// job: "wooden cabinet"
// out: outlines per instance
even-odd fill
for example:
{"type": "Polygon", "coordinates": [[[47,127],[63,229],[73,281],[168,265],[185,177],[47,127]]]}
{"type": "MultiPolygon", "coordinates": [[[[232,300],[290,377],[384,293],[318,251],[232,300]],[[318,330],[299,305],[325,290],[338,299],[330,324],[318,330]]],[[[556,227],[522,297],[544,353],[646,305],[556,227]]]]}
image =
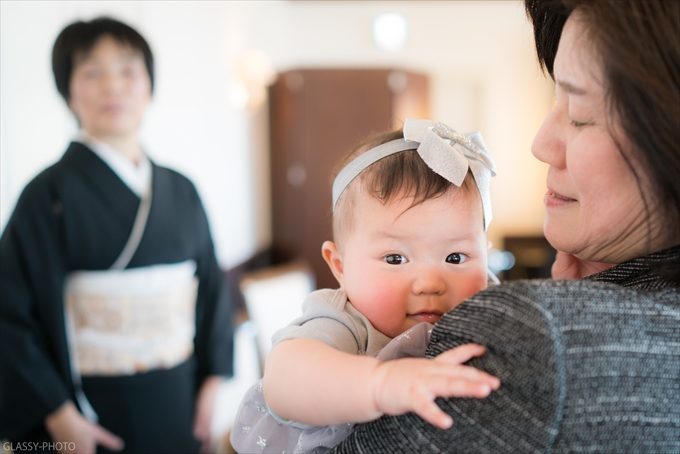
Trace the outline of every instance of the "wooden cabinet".
{"type": "Polygon", "coordinates": [[[281,73],[270,90],[270,142],[273,261],[305,260],[313,271],[318,288],[337,287],[337,283],[321,257],[321,243],[332,237],[331,220],[331,174],[336,165],[358,143],[372,134],[401,127],[406,117],[429,118],[428,80],[425,75],[390,69],[302,69],[281,73]]]}

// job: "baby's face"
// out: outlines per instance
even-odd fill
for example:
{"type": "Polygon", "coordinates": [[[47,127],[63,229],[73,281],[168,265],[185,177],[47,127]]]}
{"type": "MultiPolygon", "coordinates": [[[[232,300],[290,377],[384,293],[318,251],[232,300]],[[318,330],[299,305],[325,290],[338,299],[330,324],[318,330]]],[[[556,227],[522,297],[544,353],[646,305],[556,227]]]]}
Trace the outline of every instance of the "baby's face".
{"type": "Polygon", "coordinates": [[[455,190],[410,208],[412,198],[394,200],[385,205],[363,192],[356,195],[352,227],[342,240],[339,251],[343,262],[343,272],[340,283],[352,304],[366,316],[379,331],[391,337],[395,337],[420,322],[435,323],[443,314],[487,286],[487,238],[483,229],[482,210],[478,194],[473,191],[455,190]]]}

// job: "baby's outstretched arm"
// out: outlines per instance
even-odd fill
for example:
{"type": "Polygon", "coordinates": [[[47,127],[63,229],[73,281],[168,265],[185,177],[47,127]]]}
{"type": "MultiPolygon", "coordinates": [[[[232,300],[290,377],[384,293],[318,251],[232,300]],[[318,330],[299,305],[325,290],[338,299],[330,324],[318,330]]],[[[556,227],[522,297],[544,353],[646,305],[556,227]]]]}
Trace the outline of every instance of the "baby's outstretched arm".
{"type": "Polygon", "coordinates": [[[433,359],[417,358],[406,358],[383,362],[371,357],[354,355],[338,351],[319,341],[308,339],[294,339],[281,342],[275,346],[267,359],[263,381],[265,399],[273,411],[281,417],[312,425],[330,425],[351,422],[357,423],[373,420],[384,414],[396,415],[412,411],[437,427],[448,428],[452,423],[451,418],[439,409],[434,401],[435,397],[485,397],[501,384],[497,378],[462,363],[485,352],[484,347],[473,344],[464,345],[444,353],[433,359]]]}

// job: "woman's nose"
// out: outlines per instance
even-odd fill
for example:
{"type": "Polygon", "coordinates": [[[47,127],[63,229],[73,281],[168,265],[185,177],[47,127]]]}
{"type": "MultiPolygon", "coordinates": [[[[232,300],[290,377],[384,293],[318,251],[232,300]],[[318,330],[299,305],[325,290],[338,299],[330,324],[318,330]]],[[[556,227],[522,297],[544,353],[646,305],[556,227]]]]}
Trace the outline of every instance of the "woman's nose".
{"type": "Polygon", "coordinates": [[[120,92],[124,83],[122,77],[114,73],[107,73],[103,79],[103,87],[106,93],[116,93],[120,92]]]}
{"type": "Polygon", "coordinates": [[[444,279],[442,274],[436,270],[431,268],[429,269],[424,269],[420,271],[413,282],[413,293],[419,295],[424,295],[428,294],[433,295],[442,295],[446,290],[446,282],[444,279]]]}
{"type": "Polygon", "coordinates": [[[558,108],[554,107],[543,122],[534,139],[531,148],[532,154],[539,160],[546,163],[552,167],[563,168],[565,164],[565,143],[563,135],[564,133],[564,119],[562,114],[558,108]]]}

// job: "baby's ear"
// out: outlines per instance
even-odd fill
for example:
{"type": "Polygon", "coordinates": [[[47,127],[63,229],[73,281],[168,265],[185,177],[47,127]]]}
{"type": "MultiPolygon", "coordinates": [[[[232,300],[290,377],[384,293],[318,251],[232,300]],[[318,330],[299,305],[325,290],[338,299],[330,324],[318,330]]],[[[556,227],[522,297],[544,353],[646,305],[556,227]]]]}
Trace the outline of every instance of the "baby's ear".
{"type": "Polygon", "coordinates": [[[322,256],[324,260],[327,264],[329,268],[340,285],[342,285],[343,271],[343,263],[342,258],[335,243],[331,241],[325,241],[322,245],[322,256]]]}

